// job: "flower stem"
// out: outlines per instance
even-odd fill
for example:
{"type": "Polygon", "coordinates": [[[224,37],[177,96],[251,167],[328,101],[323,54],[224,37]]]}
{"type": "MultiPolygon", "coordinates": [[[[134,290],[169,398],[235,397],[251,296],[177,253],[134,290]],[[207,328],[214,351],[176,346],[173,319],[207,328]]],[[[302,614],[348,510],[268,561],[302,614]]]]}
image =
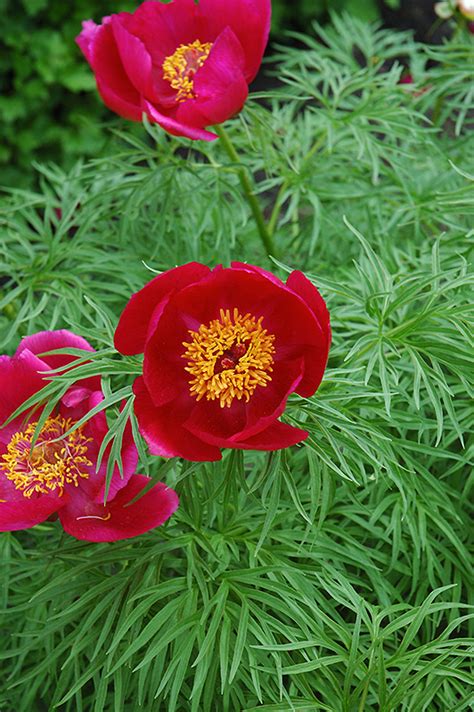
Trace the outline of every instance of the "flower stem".
{"type": "Polygon", "coordinates": [[[235,163],[240,165],[237,169],[241,185],[256,223],[259,235],[268,256],[272,255],[277,256],[277,250],[273,238],[268,229],[258,200],[255,194],[252,182],[246,168],[242,166],[236,150],[224,128],[221,125],[213,127],[221,140],[222,144],[230,159],[235,163]]]}

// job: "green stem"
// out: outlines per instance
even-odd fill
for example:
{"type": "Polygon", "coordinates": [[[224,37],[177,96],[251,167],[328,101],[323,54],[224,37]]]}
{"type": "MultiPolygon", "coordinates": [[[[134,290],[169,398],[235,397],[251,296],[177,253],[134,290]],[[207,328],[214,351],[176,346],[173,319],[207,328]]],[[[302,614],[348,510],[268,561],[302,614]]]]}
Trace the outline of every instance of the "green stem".
{"type": "Polygon", "coordinates": [[[268,229],[258,200],[255,194],[252,182],[246,168],[241,165],[238,154],[227,133],[223,127],[221,125],[213,127],[220,138],[223,146],[231,160],[238,165],[237,169],[241,185],[256,223],[259,235],[268,256],[272,255],[277,256],[277,250],[273,238],[268,229]]]}

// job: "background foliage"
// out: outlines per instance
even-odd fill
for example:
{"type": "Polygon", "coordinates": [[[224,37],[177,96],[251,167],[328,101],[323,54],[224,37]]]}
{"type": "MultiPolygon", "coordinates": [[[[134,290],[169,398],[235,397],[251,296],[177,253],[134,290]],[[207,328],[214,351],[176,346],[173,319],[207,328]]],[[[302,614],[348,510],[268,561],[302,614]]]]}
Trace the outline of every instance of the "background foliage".
{"type": "MultiPolygon", "coordinates": [[[[150,458],[142,448],[140,468],[178,489],[182,507],[166,526],[132,541],[96,546],[71,540],[53,523],[1,537],[0,593],[1,597],[0,708],[3,712],[154,710],[205,712],[244,710],[363,712],[468,710],[470,703],[470,494],[473,458],[473,178],[469,162],[473,147],[465,71],[473,62],[474,40],[467,34],[436,50],[416,44],[408,34],[392,34],[345,15],[301,38],[305,49],[278,48],[276,61],[283,88],[250,100],[241,116],[228,125],[244,164],[258,181],[258,191],[281,254],[272,267],[282,276],[295,267],[305,270],[329,301],[334,337],[327,375],[314,399],[292,398],[286,417],[311,431],[306,444],[277,454],[226,452],[222,463],[198,465],[150,458]],[[416,85],[400,85],[400,57],[413,68],[416,85]]],[[[88,337],[99,351],[88,370],[103,374],[112,435],[121,440],[115,402],[130,395],[131,378],[140,368],[137,358],[121,359],[112,348],[113,327],[129,295],[157,271],[194,259],[213,264],[236,257],[264,265],[265,259],[235,172],[220,144],[202,145],[172,138],[150,125],[132,134],[128,125],[116,133],[115,153],[65,169],[49,164],[41,168],[39,190],[10,190],[1,204],[0,269],[5,276],[0,303],[1,349],[11,353],[24,333],[67,326],[88,337]]]]}
{"type": "MultiPolygon", "coordinates": [[[[0,134],[2,138],[0,149],[0,184],[30,185],[33,175],[31,161],[56,161],[69,168],[78,157],[94,156],[109,149],[110,134],[105,128],[117,122],[109,111],[102,105],[95,92],[95,80],[74,41],[81,28],[82,20],[92,18],[97,22],[105,15],[119,11],[132,11],[140,3],[136,0],[103,0],[76,0],[72,3],[56,0],[0,0],[0,134]]],[[[273,37],[279,37],[285,29],[304,29],[311,20],[325,16],[330,8],[336,10],[346,7],[368,19],[376,19],[379,11],[374,0],[273,0],[273,37]]]]}

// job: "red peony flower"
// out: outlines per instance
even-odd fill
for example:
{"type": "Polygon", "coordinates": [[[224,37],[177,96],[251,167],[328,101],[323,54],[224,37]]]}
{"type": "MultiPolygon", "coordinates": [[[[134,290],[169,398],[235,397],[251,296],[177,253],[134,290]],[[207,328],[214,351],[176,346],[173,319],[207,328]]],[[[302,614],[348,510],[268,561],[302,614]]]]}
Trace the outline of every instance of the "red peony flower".
{"type": "MultiPolygon", "coordinates": [[[[125,430],[122,449],[123,480],[117,470],[113,473],[107,504],[103,505],[107,462],[107,454],[96,472],[98,450],[108,430],[105,415],[102,411],[64,438],[59,440],[77,421],[103,399],[99,377],[91,377],[78,382],[64,395],[57,410],[47,418],[33,449],[31,443],[41,408],[25,418],[25,412],[0,430],[0,531],[10,531],[28,528],[40,523],[57,511],[64,530],[78,539],[100,542],[129,538],[143,533],[167,520],[178,507],[176,492],[159,483],[132,505],[126,506],[149,482],[149,478],[134,474],[138,459],[130,428],[125,430]]],[[[40,332],[23,339],[14,357],[0,356],[0,425],[27,399],[46,385],[48,378],[43,372],[74,362],[74,357],[65,355],[36,356],[42,353],[62,348],[76,348],[93,351],[87,341],[69,331],[40,332]]]]}
{"type": "Polygon", "coordinates": [[[231,268],[216,267],[213,271],[200,263],[189,263],[158,276],[132,297],[121,316],[115,335],[115,345],[121,353],[129,355],[144,352],[143,376],[134,381],[135,409],[140,429],[153,454],[165,457],[180,456],[193,461],[219,460],[221,447],[274,451],[295,444],[307,437],[307,432],[279,421],[289,395],[294,392],[306,397],[311,396],[319,386],[326,366],[331,337],[328,312],[321,296],[301,272],[293,271],[285,284],[271,274],[257,267],[235,262],[231,268]]]}
{"type": "Polygon", "coordinates": [[[124,12],[103,18],[101,26],[90,20],[83,23],[83,29],[76,40],[95,74],[98,90],[106,105],[121,116],[140,122],[144,112],[169,133],[195,139],[212,140],[217,137],[203,128],[224,122],[242,109],[248,94],[248,85],[257,74],[269,34],[271,11],[271,0],[200,0],[199,5],[193,0],[174,0],[166,4],[150,0],[141,4],[133,14],[124,12]]]}

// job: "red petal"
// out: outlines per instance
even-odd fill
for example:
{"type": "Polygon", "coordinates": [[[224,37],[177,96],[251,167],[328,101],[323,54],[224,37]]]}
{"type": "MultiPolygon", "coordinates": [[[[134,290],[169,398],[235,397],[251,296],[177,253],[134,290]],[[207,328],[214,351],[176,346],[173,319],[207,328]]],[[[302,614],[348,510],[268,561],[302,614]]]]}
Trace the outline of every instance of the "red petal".
{"type": "MultiPolygon", "coordinates": [[[[51,355],[43,356],[42,354],[53,350],[66,348],[79,349],[90,352],[95,351],[85,339],[67,330],[59,330],[55,331],[43,331],[23,338],[16,352],[17,355],[21,353],[26,349],[36,355],[40,356],[42,361],[48,365],[51,369],[56,369],[73,363],[78,357],[71,355],[51,355]]],[[[83,379],[77,382],[76,388],[87,389],[91,391],[99,390],[101,386],[100,376],[83,379]]],[[[76,393],[76,400],[80,394],[76,393]]]]}
{"type": "Polygon", "coordinates": [[[245,68],[244,72],[247,83],[251,82],[258,72],[269,35],[271,16],[271,0],[235,0],[223,2],[222,0],[201,0],[199,6],[206,19],[207,31],[216,37],[226,27],[230,27],[242,45],[245,57],[245,68]]]}
{"type": "MultiPolygon", "coordinates": [[[[94,352],[94,350],[88,342],[83,338],[67,330],[57,330],[39,332],[29,336],[24,337],[21,341],[16,352],[17,355],[26,349],[36,355],[40,355],[48,351],[64,348],[71,348],[94,352]]],[[[42,360],[46,362],[50,368],[54,369],[66,364],[75,359],[75,356],[61,355],[53,356],[41,356],[42,360]]]]}
{"type": "Polygon", "coordinates": [[[233,270],[239,270],[250,273],[257,274],[269,280],[281,288],[285,288],[285,284],[278,277],[272,273],[258,266],[250,264],[237,261],[232,261],[231,266],[233,270]]]}
{"type": "MultiPolygon", "coordinates": [[[[144,380],[155,406],[161,406],[189,391],[189,375],[185,370],[186,362],[182,356],[185,350],[184,343],[189,341],[189,329],[198,329],[202,322],[196,321],[189,325],[189,316],[175,305],[176,298],[170,300],[162,312],[160,320],[146,345],[143,369],[144,380]]],[[[179,293],[175,296],[179,297],[179,293]]]]}
{"type": "Polygon", "coordinates": [[[148,335],[149,325],[154,311],[157,306],[164,298],[190,284],[198,281],[210,273],[209,267],[198,263],[192,262],[167,271],[151,280],[145,287],[131,297],[120,318],[115,334],[115,346],[117,350],[126,355],[137,354],[143,352],[148,335]]]}
{"type": "Polygon", "coordinates": [[[113,500],[104,505],[92,502],[84,493],[78,490],[76,495],[59,513],[60,520],[66,532],[78,539],[95,542],[107,542],[125,539],[140,535],[164,523],[176,511],[179,501],[175,492],[162,483],[158,483],[132,505],[126,506],[149,483],[149,478],[141,475],[134,475],[125,487],[119,491],[113,500]]]}
{"type": "Polygon", "coordinates": [[[236,442],[244,441],[271,426],[284,411],[288,396],[294,391],[301,378],[303,362],[301,358],[293,362],[276,364],[272,377],[272,381],[265,387],[256,389],[248,404],[243,402],[235,401],[230,408],[221,408],[217,401],[202,401],[196,404],[190,417],[184,424],[196,436],[211,444],[221,447],[235,447],[236,442]]]}
{"type": "Polygon", "coordinates": [[[195,140],[199,140],[212,141],[216,139],[217,135],[204,129],[191,126],[163,114],[149,102],[144,100],[143,105],[149,118],[154,122],[158,124],[166,131],[172,135],[181,136],[195,140]]]}
{"type": "Polygon", "coordinates": [[[306,365],[304,377],[297,391],[302,396],[309,397],[316,391],[322,379],[327,363],[331,339],[330,317],[324,300],[314,285],[300,271],[293,271],[287,279],[287,286],[300,297],[301,297],[316,317],[322,329],[323,339],[319,348],[313,350],[306,355],[306,365]]]}
{"type": "Polygon", "coordinates": [[[269,427],[256,435],[244,441],[234,443],[233,447],[240,449],[263,450],[278,450],[292,446],[300,442],[308,437],[308,432],[281,422],[277,421],[269,427]]]}
{"type": "Polygon", "coordinates": [[[34,494],[29,498],[25,497],[21,491],[16,489],[13,483],[8,479],[0,466],[0,531],[14,531],[29,528],[44,521],[67,502],[66,496],[61,497],[53,493],[49,495],[42,495],[34,494]]]}
{"type": "Polygon", "coordinates": [[[91,391],[89,388],[77,387],[70,390],[63,396],[62,401],[65,407],[73,409],[80,407],[84,402],[84,401],[89,399],[91,395],[91,391]]]}
{"type": "Polygon", "coordinates": [[[125,27],[134,35],[142,40],[155,66],[160,67],[165,57],[173,54],[180,44],[187,44],[199,39],[204,42],[202,31],[201,7],[192,0],[174,0],[166,4],[153,0],[149,0],[139,5],[133,14],[121,13],[125,27]]]}
{"type": "MultiPolygon", "coordinates": [[[[316,320],[316,324],[302,328],[301,322],[294,321],[300,331],[300,340],[307,334],[307,342],[302,347],[305,358],[305,371],[303,379],[296,390],[302,396],[309,397],[316,391],[322,379],[326,367],[331,339],[331,332],[329,322],[329,314],[325,302],[314,285],[300,271],[294,271],[288,278],[286,285],[281,282],[275,275],[257,266],[236,262],[232,262],[232,268],[250,273],[258,274],[282,289],[298,297],[312,313],[316,320]]],[[[289,337],[288,342],[293,341],[289,337]]]]}
{"type": "Polygon", "coordinates": [[[316,316],[326,336],[328,348],[331,340],[330,321],[330,316],[325,301],[317,289],[306,277],[301,271],[293,271],[289,276],[287,280],[287,285],[290,289],[301,297],[316,316]]]}
{"type": "MultiPolygon", "coordinates": [[[[91,55],[92,47],[95,41],[96,35],[100,28],[100,25],[96,25],[92,20],[87,20],[82,22],[82,26],[83,28],[81,32],[76,38],[76,42],[90,64],[91,62],[91,55]]],[[[109,17],[104,17],[103,22],[109,20],[109,17]]]]}
{"type": "MultiPolygon", "coordinates": [[[[84,434],[92,439],[86,456],[93,462],[92,467],[87,468],[89,475],[89,479],[81,481],[81,486],[87,493],[90,498],[98,502],[103,502],[106,484],[106,475],[111,445],[108,446],[102,459],[101,465],[98,471],[96,470],[98,453],[103,440],[109,430],[105,413],[102,411],[90,419],[84,427],[84,434]]],[[[124,487],[135,472],[138,462],[138,453],[133,438],[131,426],[128,422],[124,431],[121,450],[122,468],[122,477],[117,465],[115,465],[108,493],[108,499],[112,499],[118,491],[124,487]]],[[[105,398],[101,392],[95,392],[90,398],[82,413],[78,413],[76,417],[80,417],[100,403],[105,398]]]]}
{"type": "Polygon", "coordinates": [[[0,497],[0,532],[15,531],[29,528],[47,520],[49,516],[58,510],[63,504],[50,496],[43,496],[37,499],[28,499],[22,495],[23,501],[10,502],[12,501],[2,502],[0,497]]]}
{"type": "Polygon", "coordinates": [[[163,457],[174,457],[178,456],[193,461],[213,461],[222,459],[219,449],[201,441],[182,426],[183,421],[187,411],[186,407],[189,397],[184,393],[184,412],[182,400],[177,400],[170,404],[160,408],[155,407],[141,377],[134,382],[135,402],[135,411],[141,433],[147,442],[151,453],[163,457]]]}
{"type": "MultiPolygon", "coordinates": [[[[0,356],[0,425],[28,398],[46,385],[46,380],[37,371],[48,371],[48,364],[34,356],[29,350],[25,350],[12,358],[5,356],[0,356]]],[[[0,430],[2,440],[6,437],[6,443],[10,441],[12,435],[18,428],[18,424],[25,418],[23,413],[16,422],[0,430]]]]}
{"type": "Polygon", "coordinates": [[[115,40],[122,63],[124,69],[129,79],[138,92],[142,95],[152,99],[156,98],[153,87],[152,72],[152,63],[151,58],[144,45],[140,40],[125,29],[122,20],[122,15],[114,15],[111,19],[111,24],[115,40]]]}
{"type": "Polygon", "coordinates": [[[142,111],[140,95],[130,81],[124,69],[114,38],[110,21],[103,25],[99,29],[94,35],[89,46],[89,62],[95,74],[98,89],[104,101],[109,108],[125,118],[132,120],[141,121],[142,111]]]}
{"type": "MultiPolygon", "coordinates": [[[[97,89],[105,105],[114,112],[125,119],[132,121],[141,122],[144,113],[141,107],[132,102],[125,99],[109,87],[105,83],[101,78],[96,75],[97,89]]],[[[137,101],[141,101],[138,93],[134,98],[137,101]]]]}
{"type": "Polygon", "coordinates": [[[179,104],[176,115],[178,120],[182,123],[201,127],[221,123],[230,118],[241,110],[248,96],[248,86],[242,72],[245,60],[242,47],[231,29],[227,26],[214,43],[209,56],[205,63],[197,72],[194,79],[194,89],[197,98],[179,104]]]}

